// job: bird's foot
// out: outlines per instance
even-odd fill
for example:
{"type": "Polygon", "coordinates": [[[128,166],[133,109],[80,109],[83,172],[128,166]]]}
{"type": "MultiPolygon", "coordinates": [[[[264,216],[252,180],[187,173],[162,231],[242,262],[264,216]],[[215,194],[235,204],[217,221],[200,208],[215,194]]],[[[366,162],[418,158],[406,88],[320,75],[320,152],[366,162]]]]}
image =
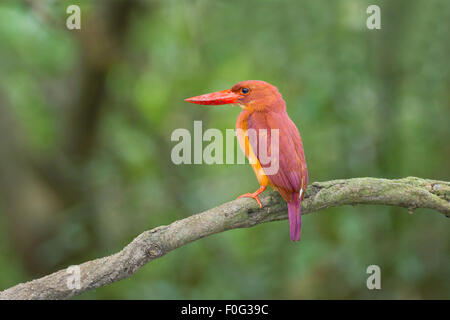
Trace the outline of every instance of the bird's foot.
{"type": "Polygon", "coordinates": [[[261,186],[258,190],[253,193],[247,193],[242,195],[237,198],[239,199],[245,197],[252,198],[256,200],[260,208],[262,208],[262,206],[261,202],[258,197],[258,195],[262,193],[267,187],[268,186],[261,186]]]}

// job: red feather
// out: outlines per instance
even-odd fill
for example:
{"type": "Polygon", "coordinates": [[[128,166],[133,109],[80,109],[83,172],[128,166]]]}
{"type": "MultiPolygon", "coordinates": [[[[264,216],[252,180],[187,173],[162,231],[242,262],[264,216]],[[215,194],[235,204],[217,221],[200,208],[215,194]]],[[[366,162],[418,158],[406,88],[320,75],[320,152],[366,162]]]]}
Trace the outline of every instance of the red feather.
{"type": "MultiPolygon", "coordinates": [[[[261,129],[265,129],[267,133],[267,151],[258,149],[258,140],[249,138],[249,141],[256,156],[259,160],[263,154],[267,154],[270,158],[272,154],[271,146],[272,147],[271,129],[279,129],[278,157],[275,161],[279,163],[279,168],[277,172],[273,174],[266,174],[273,186],[277,188],[280,193],[287,202],[291,201],[293,192],[299,194],[301,189],[305,190],[308,182],[308,177],[306,163],[303,149],[303,145],[298,130],[285,111],[278,112],[254,112],[249,115],[247,122],[247,130],[252,129],[256,130],[258,138],[262,132],[261,129]]],[[[269,167],[271,163],[266,164],[260,163],[263,168],[269,167]]]]}

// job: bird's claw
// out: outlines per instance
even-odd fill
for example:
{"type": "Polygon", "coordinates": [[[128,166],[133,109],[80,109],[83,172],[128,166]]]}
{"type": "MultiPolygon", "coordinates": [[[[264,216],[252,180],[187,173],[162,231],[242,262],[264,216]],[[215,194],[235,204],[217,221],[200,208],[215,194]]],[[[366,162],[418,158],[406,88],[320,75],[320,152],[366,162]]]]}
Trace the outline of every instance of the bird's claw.
{"type": "Polygon", "coordinates": [[[238,199],[244,198],[245,197],[252,198],[256,200],[260,208],[262,208],[262,206],[261,202],[258,197],[259,196],[252,193],[247,193],[245,194],[244,194],[238,197],[238,199]]]}

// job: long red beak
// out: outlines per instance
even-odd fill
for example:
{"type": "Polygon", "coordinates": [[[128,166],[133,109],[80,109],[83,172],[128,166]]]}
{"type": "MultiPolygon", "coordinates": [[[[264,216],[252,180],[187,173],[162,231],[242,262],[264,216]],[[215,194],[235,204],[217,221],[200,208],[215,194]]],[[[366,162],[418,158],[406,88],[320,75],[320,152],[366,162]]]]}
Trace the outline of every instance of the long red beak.
{"type": "Polygon", "coordinates": [[[206,105],[220,105],[238,103],[239,95],[235,93],[228,89],[226,90],[220,91],[193,97],[185,99],[185,101],[192,103],[206,105]]]}

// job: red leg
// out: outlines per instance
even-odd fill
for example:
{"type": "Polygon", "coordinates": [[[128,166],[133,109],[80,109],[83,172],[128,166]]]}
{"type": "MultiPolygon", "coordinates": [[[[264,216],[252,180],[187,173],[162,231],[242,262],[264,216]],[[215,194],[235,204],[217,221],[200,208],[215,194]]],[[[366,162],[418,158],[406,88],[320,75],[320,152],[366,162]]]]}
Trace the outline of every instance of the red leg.
{"type": "Polygon", "coordinates": [[[261,186],[258,190],[252,193],[247,193],[242,195],[237,198],[239,199],[245,197],[247,197],[252,198],[256,200],[260,207],[261,209],[262,207],[262,205],[258,197],[258,195],[262,193],[262,192],[266,190],[267,186],[261,186]]]}

